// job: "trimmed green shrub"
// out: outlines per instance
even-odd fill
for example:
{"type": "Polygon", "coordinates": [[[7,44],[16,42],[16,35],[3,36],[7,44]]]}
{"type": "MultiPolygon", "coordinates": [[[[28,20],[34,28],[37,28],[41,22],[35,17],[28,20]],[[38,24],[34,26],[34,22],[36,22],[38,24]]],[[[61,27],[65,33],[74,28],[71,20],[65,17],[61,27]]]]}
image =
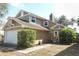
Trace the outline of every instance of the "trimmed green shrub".
{"type": "Polygon", "coordinates": [[[60,43],[65,44],[69,44],[76,41],[76,33],[73,29],[69,28],[65,28],[61,30],[59,34],[60,38],[60,43]]]}
{"type": "Polygon", "coordinates": [[[18,47],[25,48],[32,47],[33,46],[36,39],[36,31],[32,29],[22,29],[22,30],[18,32],[18,47]]]}

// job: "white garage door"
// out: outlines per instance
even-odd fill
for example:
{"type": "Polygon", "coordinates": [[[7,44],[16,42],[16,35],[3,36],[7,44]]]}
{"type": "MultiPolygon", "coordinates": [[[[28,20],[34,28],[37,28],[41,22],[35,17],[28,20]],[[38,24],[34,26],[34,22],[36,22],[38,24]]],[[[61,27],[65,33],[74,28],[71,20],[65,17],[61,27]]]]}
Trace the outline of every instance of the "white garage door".
{"type": "Polygon", "coordinates": [[[4,43],[6,43],[17,44],[17,31],[16,30],[13,30],[9,31],[5,31],[5,38],[4,43]]]}

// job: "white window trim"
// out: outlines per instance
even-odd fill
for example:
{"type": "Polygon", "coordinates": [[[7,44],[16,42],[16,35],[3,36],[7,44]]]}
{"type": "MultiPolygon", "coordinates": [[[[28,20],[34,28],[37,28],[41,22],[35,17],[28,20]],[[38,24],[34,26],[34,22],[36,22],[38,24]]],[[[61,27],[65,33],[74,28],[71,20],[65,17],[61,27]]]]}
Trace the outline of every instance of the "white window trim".
{"type": "MultiPolygon", "coordinates": [[[[35,20],[34,18],[35,22],[36,23],[36,17],[35,18],[34,16],[35,20]]],[[[33,16],[32,18],[31,16],[31,23],[32,21],[32,20],[33,16]]],[[[34,23],[34,22],[33,21],[33,23],[34,23]]]]}
{"type": "Polygon", "coordinates": [[[21,16],[25,15],[24,14],[22,10],[21,12],[21,16]]]}
{"type": "Polygon", "coordinates": [[[29,24],[31,21],[31,17],[29,15],[29,24]]]}
{"type": "Polygon", "coordinates": [[[49,22],[48,21],[44,21],[43,25],[47,27],[49,24],[49,22]],[[47,22],[47,25],[45,25],[45,22],[47,22]]]}
{"type": "Polygon", "coordinates": [[[36,17],[34,17],[35,19],[35,23],[33,22],[32,21],[32,16],[29,16],[29,22],[35,24],[36,23],[36,17]]]}

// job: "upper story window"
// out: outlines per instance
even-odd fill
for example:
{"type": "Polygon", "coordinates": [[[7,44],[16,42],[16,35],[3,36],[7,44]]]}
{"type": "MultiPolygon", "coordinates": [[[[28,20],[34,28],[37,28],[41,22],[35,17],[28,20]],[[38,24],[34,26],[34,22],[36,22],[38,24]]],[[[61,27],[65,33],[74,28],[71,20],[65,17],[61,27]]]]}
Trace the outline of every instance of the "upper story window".
{"type": "Polygon", "coordinates": [[[31,22],[35,23],[36,22],[36,18],[34,17],[32,17],[31,20],[31,22]]]}
{"type": "Polygon", "coordinates": [[[48,26],[48,21],[44,21],[44,26],[48,26]]]}

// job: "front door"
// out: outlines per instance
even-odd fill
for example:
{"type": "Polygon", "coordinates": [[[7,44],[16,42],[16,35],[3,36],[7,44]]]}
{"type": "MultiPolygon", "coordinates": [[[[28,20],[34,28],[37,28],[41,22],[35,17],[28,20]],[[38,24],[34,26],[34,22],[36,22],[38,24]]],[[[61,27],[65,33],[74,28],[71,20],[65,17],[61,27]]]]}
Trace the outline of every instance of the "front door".
{"type": "Polygon", "coordinates": [[[59,42],[59,31],[54,31],[54,40],[53,38],[54,41],[52,42],[57,43],[59,42]]]}

